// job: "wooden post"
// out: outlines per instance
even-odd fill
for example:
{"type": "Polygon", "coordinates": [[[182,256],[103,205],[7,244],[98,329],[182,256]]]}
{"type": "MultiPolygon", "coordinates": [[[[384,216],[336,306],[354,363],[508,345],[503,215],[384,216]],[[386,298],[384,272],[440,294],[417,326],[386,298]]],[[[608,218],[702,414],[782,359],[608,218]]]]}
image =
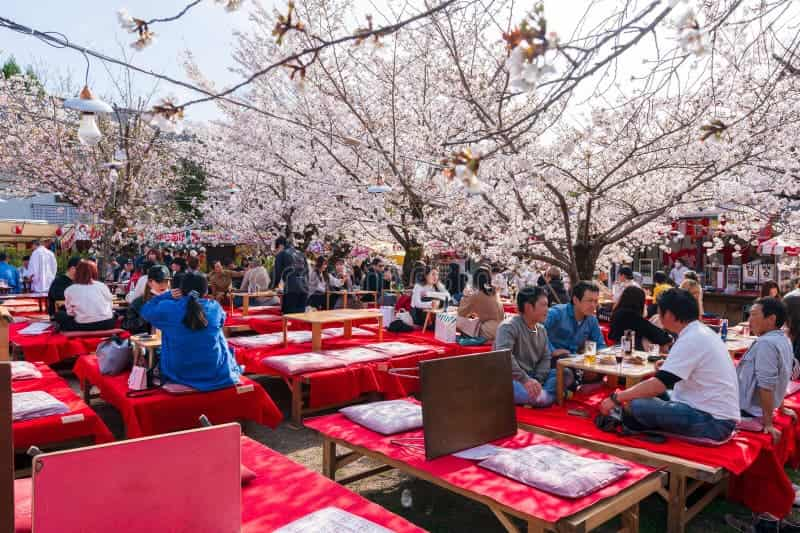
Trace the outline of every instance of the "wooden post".
{"type": "MultiPolygon", "coordinates": [[[[12,416],[11,387],[11,368],[9,362],[0,362],[0,533],[13,533],[15,529],[14,494],[14,462],[12,416]]],[[[7,354],[7,341],[6,343],[6,356],[7,354]]],[[[7,334],[7,324],[5,328],[7,334]]]]}
{"type": "Polygon", "coordinates": [[[12,321],[12,317],[8,309],[0,305],[0,361],[10,361],[9,326],[12,321]]]}

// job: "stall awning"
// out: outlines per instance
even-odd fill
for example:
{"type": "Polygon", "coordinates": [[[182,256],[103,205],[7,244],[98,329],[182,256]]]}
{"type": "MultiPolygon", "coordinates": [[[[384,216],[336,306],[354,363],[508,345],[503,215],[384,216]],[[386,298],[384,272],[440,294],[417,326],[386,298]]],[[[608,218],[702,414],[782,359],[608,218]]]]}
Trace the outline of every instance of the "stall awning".
{"type": "Polygon", "coordinates": [[[774,237],[761,243],[758,248],[758,253],[762,255],[773,255],[777,256],[781,255],[796,256],[800,255],[800,243],[798,242],[786,240],[780,237],[774,237]]]}

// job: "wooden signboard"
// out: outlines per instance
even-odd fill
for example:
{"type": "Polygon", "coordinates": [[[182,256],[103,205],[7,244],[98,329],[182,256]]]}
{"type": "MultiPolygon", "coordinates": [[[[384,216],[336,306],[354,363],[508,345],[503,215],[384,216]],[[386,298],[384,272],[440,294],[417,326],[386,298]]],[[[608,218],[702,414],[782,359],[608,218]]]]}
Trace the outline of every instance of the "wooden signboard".
{"type": "Polygon", "coordinates": [[[426,458],[429,460],[517,434],[516,414],[514,402],[510,350],[487,353],[422,361],[420,365],[421,391],[426,458]]]}

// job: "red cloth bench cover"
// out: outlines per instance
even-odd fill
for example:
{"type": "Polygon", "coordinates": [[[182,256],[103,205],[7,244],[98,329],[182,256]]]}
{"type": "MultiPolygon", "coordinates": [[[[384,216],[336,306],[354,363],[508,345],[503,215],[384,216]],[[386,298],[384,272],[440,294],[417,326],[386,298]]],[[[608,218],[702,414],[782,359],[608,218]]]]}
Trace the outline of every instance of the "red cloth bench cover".
{"type": "Polygon", "coordinates": [[[125,330],[118,328],[90,331],[69,331],[61,332],[62,335],[70,339],[79,338],[106,337],[109,337],[116,334],[121,334],[125,333],[125,330]]]}
{"type": "MultiPolygon", "coordinates": [[[[277,452],[247,437],[242,437],[241,464],[255,473],[256,477],[242,487],[242,532],[262,533],[275,530],[308,514],[326,507],[336,507],[369,520],[398,533],[423,533],[423,530],[391,512],[277,452]]],[[[30,478],[15,479],[15,533],[31,533],[32,482],[30,478]]]]}
{"type": "Polygon", "coordinates": [[[204,414],[216,423],[224,423],[239,420],[249,420],[275,428],[280,423],[282,414],[261,386],[246,377],[241,377],[241,385],[215,391],[176,395],[159,390],[150,395],[133,398],[127,397],[128,387],[127,383],[129,372],[114,376],[101,375],[95,354],[78,358],[73,371],[86,386],[86,382],[98,387],[102,398],[116,408],[122,415],[128,437],[132,438],[197,427],[199,415],[204,414]]]}
{"type": "Polygon", "coordinates": [[[559,442],[555,440],[519,430],[516,436],[498,441],[493,444],[510,448],[522,448],[536,444],[551,444],[588,458],[614,461],[629,467],[629,471],[617,481],[589,495],[576,499],[565,499],[536,489],[477,466],[477,462],[458,458],[450,455],[427,462],[424,451],[420,449],[392,444],[393,440],[422,437],[421,430],[390,436],[382,436],[348,420],[344,415],[335,414],[306,420],[305,425],[325,435],[351,443],[385,455],[393,459],[407,464],[458,487],[477,493],[500,504],[549,522],[554,522],[584,510],[600,500],[610,497],[650,475],[654,469],[629,461],[559,442]]]}
{"type": "Polygon", "coordinates": [[[795,430],[789,418],[783,415],[776,417],[776,425],[786,432],[778,446],[773,446],[768,435],[740,431],[726,444],[719,446],[702,446],[672,438],[660,444],[604,432],[597,428],[593,422],[599,403],[608,395],[608,391],[602,391],[589,396],[569,401],[563,406],[535,409],[517,407],[517,423],[566,433],[602,442],[630,446],[677,457],[716,467],[721,467],[735,475],[730,486],[729,497],[744,504],[755,512],[767,512],[780,516],[788,514],[794,499],[794,493],[782,465],[795,453],[796,443],[795,430]],[[585,418],[569,415],[568,410],[577,408],[585,410],[590,418],[585,418]],[[761,483],[762,479],[770,479],[769,483],[761,483]],[[751,490],[753,486],[759,486],[759,491],[751,490]]]}
{"type": "MultiPolygon", "coordinates": [[[[9,341],[22,349],[24,359],[30,361],[41,361],[48,364],[52,364],[62,360],[66,360],[80,355],[94,352],[98,344],[109,336],[97,336],[95,332],[90,332],[95,335],[74,337],[70,338],[61,333],[47,332],[37,335],[19,335],[19,330],[28,326],[28,322],[9,324],[9,341]]],[[[127,331],[119,335],[125,339],[128,335],[127,331]]]]}
{"type": "Polygon", "coordinates": [[[63,415],[53,415],[25,421],[14,422],[12,426],[13,434],[14,448],[23,451],[33,445],[42,446],[91,436],[97,444],[113,441],[113,435],[97,414],[82,401],[80,397],[70,388],[68,383],[44,363],[33,363],[42,374],[42,378],[12,381],[12,392],[45,391],[68,406],[70,412],[63,415]]]}

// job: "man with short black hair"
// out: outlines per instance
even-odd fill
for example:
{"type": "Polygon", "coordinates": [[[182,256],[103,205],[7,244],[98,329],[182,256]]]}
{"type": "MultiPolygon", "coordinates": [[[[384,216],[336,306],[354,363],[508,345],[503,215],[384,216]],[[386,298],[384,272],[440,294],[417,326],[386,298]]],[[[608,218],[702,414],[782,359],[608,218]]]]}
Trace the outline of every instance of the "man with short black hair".
{"type": "Polygon", "coordinates": [[[577,353],[587,340],[594,341],[598,350],[604,349],[606,345],[596,315],[599,297],[599,287],[591,281],[579,281],[572,290],[572,302],[550,307],[545,324],[554,356],[566,355],[572,353],[577,353]]]}
{"type": "Polygon", "coordinates": [[[53,318],[58,310],[56,308],[56,301],[64,301],[65,297],[64,293],[67,288],[73,284],[78,264],[83,260],[78,256],[73,256],[68,260],[66,272],[58,275],[50,286],[48,291],[47,304],[48,314],[53,318]]]}
{"type": "MultiPolygon", "coordinates": [[[[382,258],[376,256],[372,261],[369,269],[365,277],[364,286],[364,290],[369,291],[373,291],[377,293],[377,300],[380,301],[385,289],[389,289],[390,281],[386,281],[384,273],[385,265],[382,258]]],[[[372,302],[376,301],[373,295],[364,295],[360,298],[362,302],[372,302]]]]}
{"type": "MultiPolygon", "coordinates": [[[[546,291],[540,287],[524,287],[517,295],[518,314],[505,320],[498,326],[493,350],[510,350],[512,355],[512,372],[515,404],[529,404],[535,407],[546,407],[555,403],[556,381],[556,372],[551,367],[551,359],[552,349],[548,340],[548,334],[542,323],[548,313],[548,301],[546,291]]],[[[567,385],[571,384],[572,374],[565,370],[567,385]]]]}
{"type": "Polygon", "coordinates": [[[703,438],[718,442],[728,440],[740,418],[736,371],[725,344],[716,333],[699,321],[699,305],[687,290],[671,289],[661,295],[658,302],[660,318],[664,328],[678,336],[666,360],[653,377],[623,391],[616,391],[600,405],[601,412],[607,415],[614,407],[624,407],[625,423],[634,430],[659,430],[694,438],[703,438]],[[669,401],[660,398],[668,389],[673,389],[669,401]]]}
{"type": "Polygon", "coordinates": [[[309,293],[308,282],[308,263],[303,253],[292,246],[291,242],[282,236],[275,240],[275,249],[277,253],[275,260],[275,278],[272,283],[283,282],[282,314],[301,313],[305,311],[309,293]]]}
{"type": "Polygon", "coordinates": [[[773,426],[773,412],[782,404],[791,377],[794,360],[792,345],[781,329],[786,319],[787,311],[783,302],[775,298],[759,298],[750,309],[749,323],[752,334],[758,337],[741,359],[736,369],[739,387],[739,405],[743,416],[760,418],[763,425],[763,431],[771,436],[776,444],[780,437],[780,431],[773,426]]]}
{"type": "Polygon", "coordinates": [[[8,264],[7,260],[8,258],[6,252],[0,252],[0,278],[6,282],[10,293],[18,293],[20,287],[19,272],[16,268],[8,264]]]}

